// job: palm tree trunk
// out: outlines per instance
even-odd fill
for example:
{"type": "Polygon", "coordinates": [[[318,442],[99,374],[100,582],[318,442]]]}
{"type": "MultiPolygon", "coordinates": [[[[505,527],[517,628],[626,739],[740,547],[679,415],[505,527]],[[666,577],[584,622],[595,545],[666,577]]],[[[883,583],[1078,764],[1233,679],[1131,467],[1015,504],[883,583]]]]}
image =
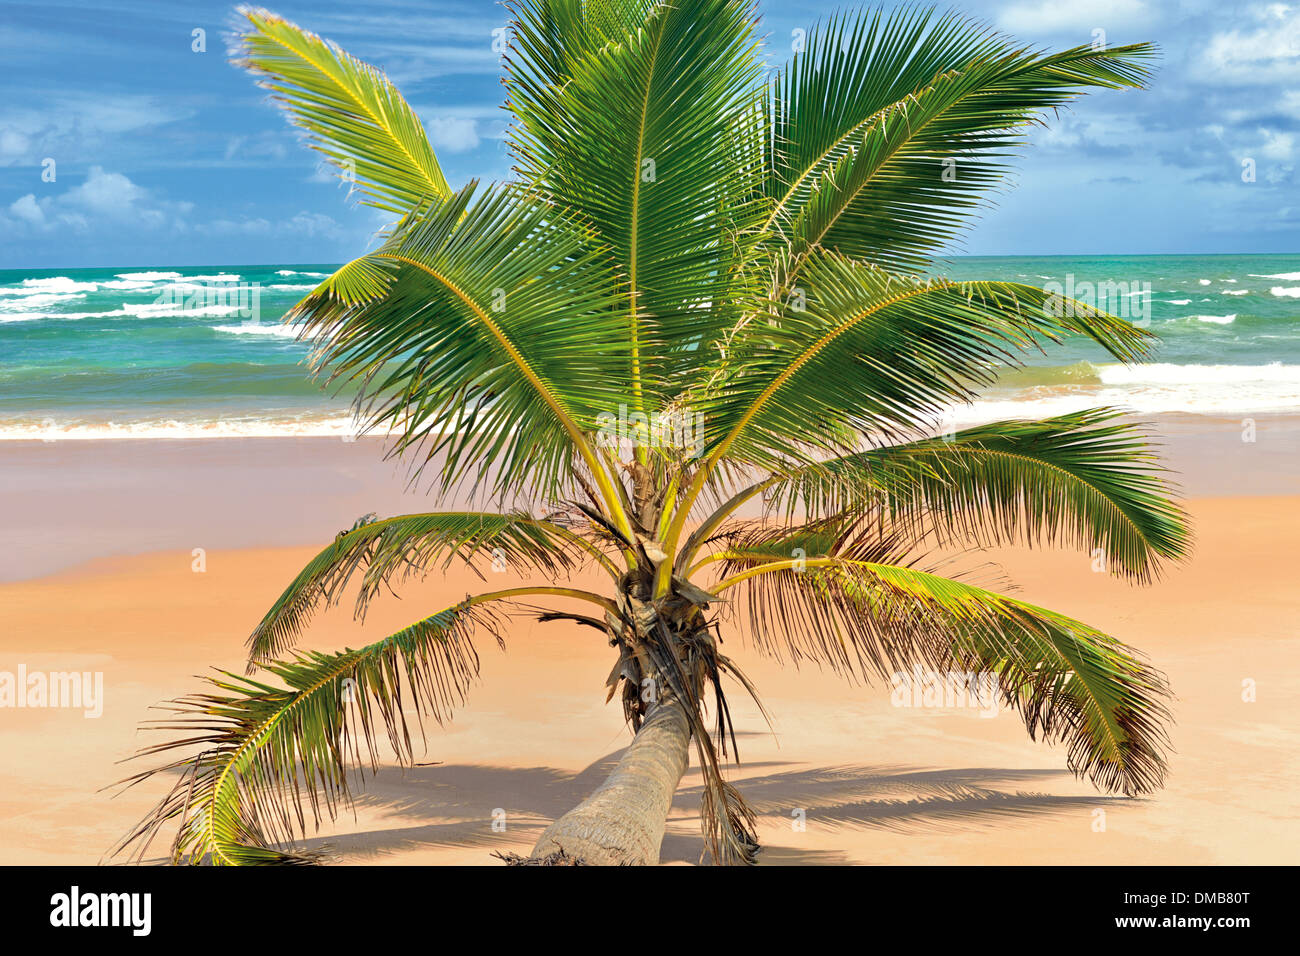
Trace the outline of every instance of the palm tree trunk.
{"type": "Polygon", "coordinates": [[[682,704],[672,699],[653,707],[624,755],[606,781],[580,805],[557,820],[543,832],[532,853],[533,860],[547,858],[562,850],[567,856],[592,865],[657,865],[669,810],[676,789],[688,765],[691,730],[682,704]]]}

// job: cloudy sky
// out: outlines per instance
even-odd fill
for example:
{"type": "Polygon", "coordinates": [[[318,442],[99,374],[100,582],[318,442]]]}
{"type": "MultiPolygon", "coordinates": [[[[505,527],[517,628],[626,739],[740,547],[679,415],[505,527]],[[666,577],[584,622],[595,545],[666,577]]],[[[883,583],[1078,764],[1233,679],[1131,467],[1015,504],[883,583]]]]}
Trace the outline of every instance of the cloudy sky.
{"type": "MultiPolygon", "coordinates": [[[[373,211],[351,204],[257,87],[226,60],[227,37],[237,22],[231,3],[148,0],[3,0],[0,46],[5,95],[0,103],[0,268],[338,262],[360,253],[380,223],[373,211]],[[195,29],[205,30],[206,52],[193,52],[195,29]]],[[[1200,0],[960,0],[952,6],[1038,47],[1154,40],[1163,52],[1152,90],[1095,93],[1034,134],[1014,184],[958,250],[975,255],[1300,252],[1300,5],[1200,0]],[[1243,181],[1243,163],[1254,167],[1254,182],[1243,181]]],[[[492,49],[493,31],[505,26],[505,10],[489,0],[285,0],[271,8],[386,70],[422,117],[451,184],[506,176],[499,57],[492,49]]],[[[767,54],[774,65],[787,57],[793,36],[844,3],[762,1],[767,54]]]]}

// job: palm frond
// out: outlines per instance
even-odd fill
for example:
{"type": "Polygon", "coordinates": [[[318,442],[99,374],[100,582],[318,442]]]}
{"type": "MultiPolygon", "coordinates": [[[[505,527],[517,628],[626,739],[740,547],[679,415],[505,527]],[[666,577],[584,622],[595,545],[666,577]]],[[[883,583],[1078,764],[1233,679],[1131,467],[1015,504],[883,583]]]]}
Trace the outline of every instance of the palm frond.
{"type": "Polygon", "coordinates": [[[289,847],[306,829],[306,808],[317,825],[350,801],[349,771],[378,766],[377,739],[381,729],[398,760],[409,763],[414,757],[404,706],[442,725],[478,673],[478,658],[469,635],[480,627],[500,637],[500,624],[492,613],[468,599],[365,647],[333,653],[310,652],[267,664],[266,669],[283,683],[279,686],[223,672],[209,680],[214,690],[177,701],[171,709],[179,716],[156,722],[154,729],[182,733],[180,738],[145,749],[140,757],[187,751],[186,756],[127,779],[128,787],[161,773],[180,773],[175,786],[114,851],[120,853],[133,845],[141,858],[158,829],[173,821],[179,826],[170,852],[173,862],[245,865],[313,862],[311,857],[289,847]]]}
{"type": "MultiPolygon", "coordinates": [[[[640,20],[609,14],[596,26],[589,15],[582,30],[548,20],[557,4],[524,0],[513,5],[518,27],[508,63],[508,107],[517,119],[510,144],[528,181],[564,209],[578,211],[608,248],[619,282],[626,337],[632,341],[633,408],[652,412],[659,404],[648,400],[670,383],[677,363],[697,365],[710,354],[698,344],[735,320],[740,299],[731,288],[763,213],[757,201],[761,170],[756,111],[761,64],[756,54],[753,6],[748,0],[699,0],[690,4],[656,2],[640,20]]],[[[634,15],[639,4],[611,4],[634,15]]],[[[606,5],[590,4],[587,14],[606,5]]]]}
{"type": "Polygon", "coordinates": [[[716,588],[725,592],[740,584],[753,638],[762,651],[779,656],[783,649],[849,674],[887,678],[916,667],[996,674],[1003,703],[1019,710],[1032,737],[1066,744],[1068,768],[1100,787],[1132,795],[1149,792],[1162,785],[1165,768],[1168,685],[1164,677],[1114,637],[1055,612],[918,568],[839,555],[807,560],[800,571],[791,560],[740,568],[716,588]]]}
{"type": "Polygon", "coordinates": [[[1145,583],[1157,573],[1160,561],[1185,557],[1190,545],[1186,516],[1174,500],[1175,492],[1139,424],[1116,421],[1124,412],[1103,407],[1046,419],[1002,421],[959,431],[949,436],[867,450],[796,468],[767,481],[768,508],[788,514],[799,508],[813,515],[880,513],[890,524],[911,529],[913,538],[931,535],[935,544],[964,547],[1016,543],[1080,546],[1104,551],[1108,570],[1145,583]]]}
{"type": "Polygon", "coordinates": [[[1089,89],[1136,87],[1144,84],[1155,49],[1146,43],[1097,50],[1087,45],[1052,54],[1015,48],[1007,38],[956,14],[902,7],[888,15],[875,11],[838,15],[810,34],[805,47],[771,87],[771,164],[767,189],[774,202],[770,221],[802,249],[819,245],[893,269],[924,268],[931,252],[951,241],[990,187],[1003,179],[1012,150],[1024,143],[1024,133],[1045,111],[1057,109],[1089,89]]]}
{"type": "Polygon", "coordinates": [[[248,640],[250,664],[260,664],[291,649],[318,608],[335,605],[357,574],[361,573],[355,613],[361,619],[371,599],[383,588],[417,575],[422,577],[436,568],[446,569],[455,558],[474,568],[474,560],[483,556],[552,577],[568,573],[581,563],[582,556],[602,561],[608,569],[613,568],[595,546],[568,528],[524,514],[467,512],[438,512],[398,516],[365,523],[341,533],[309,562],[273,604],[248,640]]]}
{"type": "Polygon", "coordinates": [[[801,280],[805,294],[797,301],[782,303],[778,322],[757,324],[737,345],[726,387],[699,401],[706,418],[704,449],[711,463],[727,454],[749,464],[778,469],[791,460],[810,460],[809,449],[839,452],[846,434],[873,434],[878,440],[906,436],[936,418],[952,404],[973,401],[979,388],[993,383],[998,364],[1019,365],[1019,353],[1070,334],[1086,334],[1124,360],[1142,355],[1152,336],[1120,319],[1077,302],[1066,308],[1045,291],[1014,283],[988,282],[961,283],[904,277],[827,252],[810,257],[801,280]]]}
{"type": "Polygon", "coordinates": [[[381,71],[351,56],[333,44],[268,11],[251,7],[239,8],[252,27],[240,37],[235,62],[252,72],[307,136],[311,146],[325,156],[365,196],[364,203],[402,215],[426,199],[446,200],[451,192],[418,116],[381,71]]]}
{"type": "Polygon", "coordinates": [[[354,383],[360,390],[358,409],[366,428],[395,433],[395,454],[421,445],[424,462],[442,453],[440,479],[446,487],[470,472],[503,492],[529,484],[540,497],[563,498],[572,460],[582,456],[600,482],[605,472],[585,436],[596,431],[601,414],[616,412],[628,393],[629,346],[623,323],[610,309],[617,299],[608,269],[583,229],[545,203],[510,188],[493,189],[471,205],[473,183],[444,204],[419,208],[404,220],[381,248],[351,265],[346,286],[327,282],[295,307],[294,315],[317,340],[316,364],[334,380],[354,383]]]}

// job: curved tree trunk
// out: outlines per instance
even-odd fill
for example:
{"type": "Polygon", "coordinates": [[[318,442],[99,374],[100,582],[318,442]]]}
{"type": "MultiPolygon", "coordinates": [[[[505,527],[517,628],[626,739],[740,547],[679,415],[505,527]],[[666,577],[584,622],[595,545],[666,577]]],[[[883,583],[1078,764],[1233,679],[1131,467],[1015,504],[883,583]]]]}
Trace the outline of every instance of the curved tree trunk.
{"type": "Polygon", "coordinates": [[[544,859],[562,850],[566,855],[592,865],[648,865],[658,863],[661,844],[673,795],[688,765],[691,733],[687,715],[676,700],[662,703],[651,710],[623,757],[605,782],[580,805],[557,820],[543,832],[532,853],[532,859],[544,859]]]}

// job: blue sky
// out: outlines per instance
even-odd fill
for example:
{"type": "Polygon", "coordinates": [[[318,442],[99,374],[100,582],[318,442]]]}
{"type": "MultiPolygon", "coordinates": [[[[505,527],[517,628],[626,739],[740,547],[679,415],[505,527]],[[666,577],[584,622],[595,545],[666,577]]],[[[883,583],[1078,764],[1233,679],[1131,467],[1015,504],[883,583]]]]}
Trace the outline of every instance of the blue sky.
{"type": "MultiPolygon", "coordinates": [[[[3,0],[0,46],[5,95],[0,103],[0,268],[338,262],[360,253],[381,222],[374,211],[353,204],[248,76],[226,61],[227,39],[238,22],[231,3],[119,0],[23,3],[3,0]],[[206,30],[206,52],[192,51],[194,29],[206,30]],[[54,182],[41,178],[48,159],[54,160],[54,182]]],[[[1202,0],[971,0],[951,5],[1035,46],[1060,47],[1092,42],[1099,29],[1110,44],[1152,39],[1162,47],[1161,67],[1151,90],[1094,93],[1035,133],[1014,182],[956,251],[982,255],[1300,252],[1300,5],[1202,0]],[[1245,160],[1254,161],[1254,182],[1242,181],[1245,160]]],[[[505,26],[505,9],[489,0],[394,0],[342,3],[293,1],[270,7],[386,70],[423,118],[451,184],[506,176],[499,57],[492,49],[493,31],[505,26]]],[[[762,3],[769,60],[784,61],[795,29],[806,29],[843,3],[762,3]]]]}

